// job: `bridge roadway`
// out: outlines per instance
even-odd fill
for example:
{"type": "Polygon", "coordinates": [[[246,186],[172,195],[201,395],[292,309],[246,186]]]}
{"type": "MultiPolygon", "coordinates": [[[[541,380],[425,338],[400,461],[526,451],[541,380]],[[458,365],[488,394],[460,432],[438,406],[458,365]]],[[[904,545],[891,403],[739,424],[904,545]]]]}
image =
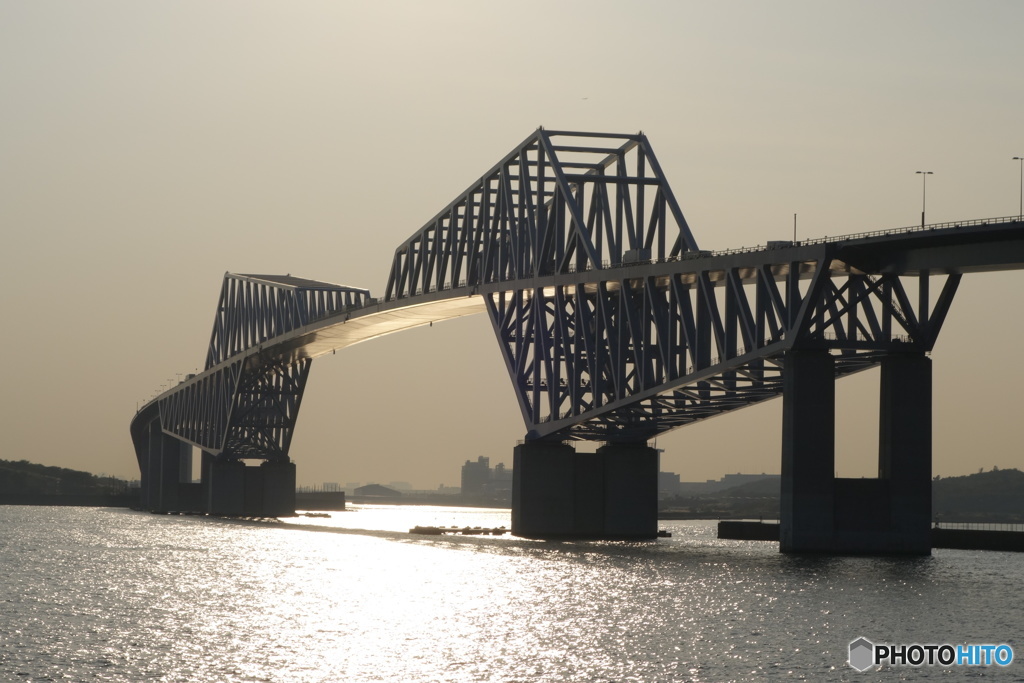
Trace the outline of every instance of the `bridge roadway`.
{"type": "Polygon", "coordinates": [[[781,395],[783,402],[780,550],[788,552],[927,554],[930,550],[931,362],[929,356],[964,274],[1024,268],[1024,222],[1020,217],[967,221],[714,252],[700,250],[645,136],[537,130],[396,250],[384,298],[372,300],[366,290],[276,275],[226,275],[204,371],[165,391],[138,411],[130,426],[142,474],[144,507],[157,511],[188,509],[215,514],[277,515],[294,513],[295,467],[287,453],[312,359],[379,336],[486,311],[499,344],[527,428],[525,442],[515,448],[512,533],[529,537],[650,538],[656,536],[658,454],[647,442],[661,433],[781,395]],[[868,480],[835,479],[835,379],[876,365],[880,368],[879,477],[868,480]],[[191,484],[191,448],[202,450],[202,484],[191,484]],[[595,454],[576,454],[571,441],[604,441],[595,454]]]}
{"type": "MultiPolygon", "coordinates": [[[[680,257],[549,276],[464,286],[444,286],[440,289],[389,301],[371,299],[369,304],[332,313],[244,351],[156,396],[143,410],[154,408],[159,402],[244,358],[248,366],[282,363],[289,364],[330,354],[340,349],[392,333],[487,311],[485,297],[503,292],[544,290],[550,297],[557,287],[571,293],[579,286],[592,293],[604,284],[613,292],[624,282],[641,282],[653,277],[657,287],[666,290],[672,277],[690,285],[704,272],[710,281],[720,286],[731,272],[745,285],[756,284],[761,268],[768,267],[776,282],[784,282],[795,268],[803,281],[814,276],[816,264],[826,263],[829,278],[871,273],[909,276],[977,273],[1024,268],[1024,223],[1017,217],[971,220],[781,243],[777,246],[688,253],[680,257]]],[[[781,356],[795,341],[783,339],[758,349],[756,356],[781,356]]],[[[667,388],[662,385],[651,391],[661,393],[667,388]]]]}
{"type": "MultiPolygon", "coordinates": [[[[507,291],[545,289],[582,285],[594,291],[611,274],[610,288],[617,288],[619,280],[640,280],[655,276],[663,289],[672,275],[693,281],[699,272],[708,272],[713,283],[723,281],[727,272],[734,271],[745,285],[756,281],[759,266],[768,263],[776,280],[782,283],[790,274],[791,264],[813,264],[827,261],[830,278],[856,273],[889,273],[918,277],[922,272],[962,274],[1024,269],[1024,223],[1017,217],[963,221],[806,240],[770,248],[762,247],[700,252],[662,261],[647,261],[614,268],[476,285],[448,287],[411,297],[388,301],[372,300],[369,304],[327,315],[298,329],[241,352],[250,362],[291,362],[323,356],[355,344],[416,327],[486,312],[484,296],[507,291]]],[[[239,358],[233,357],[157,395],[151,403],[158,402],[239,358]]],[[[809,265],[800,268],[800,279],[809,279],[815,271],[809,265]]]]}

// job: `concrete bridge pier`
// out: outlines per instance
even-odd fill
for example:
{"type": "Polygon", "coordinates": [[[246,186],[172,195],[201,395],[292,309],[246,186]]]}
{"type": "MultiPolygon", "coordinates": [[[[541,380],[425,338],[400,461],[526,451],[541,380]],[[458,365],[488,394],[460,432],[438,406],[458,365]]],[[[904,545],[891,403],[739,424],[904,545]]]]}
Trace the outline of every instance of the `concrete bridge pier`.
{"type": "Polygon", "coordinates": [[[891,522],[885,541],[894,551],[926,555],[931,552],[932,474],[932,374],[931,359],[922,354],[892,354],[883,360],[881,366],[881,395],[879,465],[879,480],[887,481],[889,486],[891,522]]]}
{"type": "Polygon", "coordinates": [[[295,499],[296,470],[295,463],[268,461],[258,466],[248,466],[240,459],[218,459],[212,457],[204,463],[204,489],[206,493],[206,511],[211,515],[262,517],[291,516],[295,514],[295,499]]]}
{"type": "Polygon", "coordinates": [[[155,438],[154,429],[158,429],[159,421],[153,420],[146,424],[141,431],[141,436],[132,435],[135,442],[137,459],[140,469],[140,508],[144,510],[150,510],[159,498],[159,486],[154,484],[153,478],[158,469],[158,461],[153,455],[154,449],[160,442],[155,438]]]}
{"type": "Polygon", "coordinates": [[[512,512],[512,534],[522,537],[552,539],[648,539],[657,537],[657,480],[659,461],[657,450],[642,444],[606,444],[592,454],[581,454],[565,443],[536,441],[518,445],[514,453],[512,512]]]}
{"type": "Polygon", "coordinates": [[[245,514],[246,465],[241,460],[212,458],[209,463],[209,469],[203,473],[209,476],[208,482],[204,488],[207,492],[206,511],[210,515],[241,516],[245,514]]]}
{"type": "Polygon", "coordinates": [[[841,479],[835,477],[835,367],[833,357],[825,350],[793,350],[786,354],[783,399],[783,430],[780,546],[782,552],[925,555],[930,553],[931,479],[931,361],[921,353],[894,353],[882,359],[880,391],[879,477],[875,479],[841,479]]]}
{"type": "Polygon", "coordinates": [[[159,420],[153,420],[149,426],[148,444],[145,473],[142,478],[143,483],[141,504],[143,508],[158,512],[179,511],[188,498],[188,492],[183,485],[191,482],[191,447],[186,443],[163,432],[159,420]]]}
{"type": "Polygon", "coordinates": [[[262,481],[260,502],[261,516],[273,517],[294,516],[296,505],[296,465],[292,462],[266,461],[258,469],[260,473],[259,477],[262,481]]]}

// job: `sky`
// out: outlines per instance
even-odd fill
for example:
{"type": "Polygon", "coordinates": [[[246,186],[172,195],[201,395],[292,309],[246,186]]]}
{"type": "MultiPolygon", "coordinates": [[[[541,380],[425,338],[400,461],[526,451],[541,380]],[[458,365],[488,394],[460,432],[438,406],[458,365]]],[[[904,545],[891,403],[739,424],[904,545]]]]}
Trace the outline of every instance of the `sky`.
{"type": "MultiPolygon", "coordinates": [[[[1024,3],[1014,1],[706,2],[523,1],[273,1],[0,0],[0,352],[0,457],[138,478],[128,424],[139,405],[203,364],[223,273],[283,273],[383,292],[394,249],[537,128],[647,134],[701,249],[726,249],[790,237],[796,213],[799,237],[808,238],[914,225],[920,221],[923,170],[928,170],[928,222],[1017,215],[1022,185],[1017,156],[1024,156],[1024,3]]],[[[508,464],[525,427],[489,321],[483,314],[381,338],[314,361],[291,451],[300,484],[407,481],[419,489],[458,484],[462,462],[483,455],[508,464]]],[[[934,352],[934,473],[946,476],[1024,465],[1024,421],[1017,387],[1024,386],[1024,368],[1016,359],[1024,271],[966,276],[934,352]]],[[[776,400],[661,436],[662,468],[697,482],[735,472],[779,472],[782,401],[776,400]]],[[[877,460],[877,370],[837,384],[837,474],[873,477],[877,460]]]]}

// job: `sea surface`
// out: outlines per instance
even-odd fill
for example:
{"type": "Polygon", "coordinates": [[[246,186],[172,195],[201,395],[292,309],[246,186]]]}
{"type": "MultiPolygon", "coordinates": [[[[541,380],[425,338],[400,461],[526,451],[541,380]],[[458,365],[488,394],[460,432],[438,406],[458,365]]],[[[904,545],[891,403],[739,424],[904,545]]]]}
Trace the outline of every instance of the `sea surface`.
{"type": "Polygon", "coordinates": [[[412,525],[510,527],[509,510],[407,506],[356,506],[328,517],[259,522],[162,515],[107,508],[61,508],[0,506],[0,681],[199,681],[203,682],[438,681],[560,681],[965,680],[1024,681],[1024,554],[938,549],[927,559],[793,557],[779,554],[776,543],[717,540],[713,521],[661,522],[673,537],[645,543],[529,541],[506,536],[418,536],[407,533],[412,525]],[[888,667],[859,674],[847,664],[849,642],[861,636],[877,643],[1009,643],[1017,656],[1009,667],[888,667]]]}

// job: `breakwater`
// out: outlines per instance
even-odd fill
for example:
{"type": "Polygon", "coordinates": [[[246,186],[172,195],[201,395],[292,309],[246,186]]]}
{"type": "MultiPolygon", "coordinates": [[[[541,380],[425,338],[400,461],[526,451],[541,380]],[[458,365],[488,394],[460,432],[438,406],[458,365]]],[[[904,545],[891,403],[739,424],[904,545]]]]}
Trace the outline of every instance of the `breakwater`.
{"type": "MultiPolygon", "coordinates": [[[[931,535],[933,548],[1024,552],[1024,532],[980,529],[932,528],[931,535]]],[[[775,522],[732,520],[721,520],[718,525],[718,539],[772,541],[779,542],[779,524],[775,522]]]]}

